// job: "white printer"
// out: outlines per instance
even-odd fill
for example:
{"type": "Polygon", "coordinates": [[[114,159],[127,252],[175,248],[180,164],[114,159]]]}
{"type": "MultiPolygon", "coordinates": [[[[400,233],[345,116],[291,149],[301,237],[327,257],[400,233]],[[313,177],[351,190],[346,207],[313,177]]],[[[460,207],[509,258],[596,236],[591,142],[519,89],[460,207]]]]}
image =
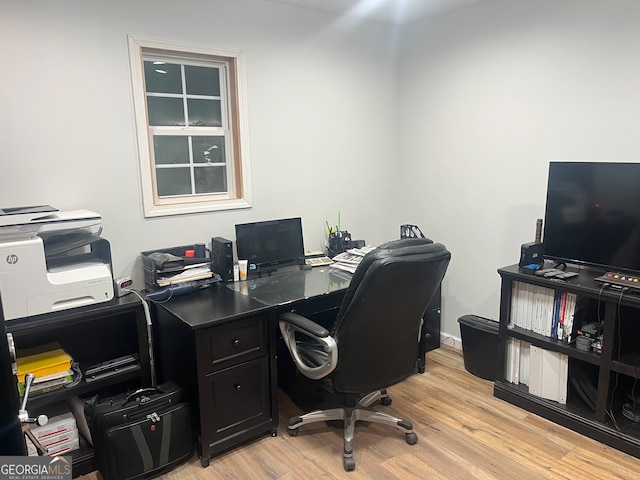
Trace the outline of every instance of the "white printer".
{"type": "Polygon", "coordinates": [[[0,291],[5,320],[42,314],[111,300],[114,295],[110,245],[101,235],[101,215],[87,210],[61,212],[48,205],[37,206],[0,209],[0,291]]]}

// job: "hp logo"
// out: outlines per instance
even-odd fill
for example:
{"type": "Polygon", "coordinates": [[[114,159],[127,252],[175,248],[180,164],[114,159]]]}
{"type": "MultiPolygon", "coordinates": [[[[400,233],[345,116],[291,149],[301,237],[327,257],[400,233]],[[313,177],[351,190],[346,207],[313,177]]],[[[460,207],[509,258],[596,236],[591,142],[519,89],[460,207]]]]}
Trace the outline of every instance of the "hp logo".
{"type": "Polygon", "coordinates": [[[7,254],[6,261],[7,263],[12,265],[17,263],[18,261],[18,256],[15,254],[9,254],[8,256],[7,254]]]}

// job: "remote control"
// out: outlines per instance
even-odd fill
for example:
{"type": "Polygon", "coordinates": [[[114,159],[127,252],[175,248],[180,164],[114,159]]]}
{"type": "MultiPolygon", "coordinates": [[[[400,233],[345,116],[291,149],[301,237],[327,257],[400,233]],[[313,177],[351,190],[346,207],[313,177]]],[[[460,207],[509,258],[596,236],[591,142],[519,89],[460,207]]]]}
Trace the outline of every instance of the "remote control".
{"type": "Polygon", "coordinates": [[[565,273],[556,276],[555,278],[564,279],[564,280],[578,276],[578,273],[576,272],[563,272],[565,273]]]}
{"type": "Polygon", "coordinates": [[[544,273],[543,277],[544,276],[546,278],[552,278],[557,277],[564,274],[565,272],[561,270],[553,269],[554,270],[544,273]]]}
{"type": "Polygon", "coordinates": [[[536,276],[543,276],[547,273],[558,270],[554,268],[542,268],[544,269],[540,269],[534,272],[536,276]]]}

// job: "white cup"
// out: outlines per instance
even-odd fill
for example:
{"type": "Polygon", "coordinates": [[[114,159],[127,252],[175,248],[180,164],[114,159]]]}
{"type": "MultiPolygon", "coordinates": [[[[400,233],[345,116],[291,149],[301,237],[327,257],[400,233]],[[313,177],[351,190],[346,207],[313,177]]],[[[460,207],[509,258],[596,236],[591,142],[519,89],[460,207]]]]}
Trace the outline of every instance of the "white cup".
{"type": "Polygon", "coordinates": [[[240,281],[242,281],[247,279],[248,265],[248,260],[238,260],[239,272],[240,281]]]}

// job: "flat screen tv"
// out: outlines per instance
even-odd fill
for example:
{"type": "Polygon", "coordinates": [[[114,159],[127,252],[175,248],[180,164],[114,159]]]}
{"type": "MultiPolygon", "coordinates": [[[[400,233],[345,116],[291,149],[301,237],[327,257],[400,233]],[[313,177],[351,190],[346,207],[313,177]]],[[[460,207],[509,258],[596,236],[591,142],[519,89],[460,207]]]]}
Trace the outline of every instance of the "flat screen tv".
{"type": "Polygon", "coordinates": [[[570,162],[550,162],[543,239],[545,257],[563,263],[603,267],[607,270],[640,272],[640,163],[570,162]]]}
{"type": "Polygon", "coordinates": [[[250,265],[255,265],[256,269],[264,271],[276,266],[299,265],[304,263],[304,250],[301,217],[255,222],[235,225],[237,254],[239,259],[246,259],[250,265]]]}

